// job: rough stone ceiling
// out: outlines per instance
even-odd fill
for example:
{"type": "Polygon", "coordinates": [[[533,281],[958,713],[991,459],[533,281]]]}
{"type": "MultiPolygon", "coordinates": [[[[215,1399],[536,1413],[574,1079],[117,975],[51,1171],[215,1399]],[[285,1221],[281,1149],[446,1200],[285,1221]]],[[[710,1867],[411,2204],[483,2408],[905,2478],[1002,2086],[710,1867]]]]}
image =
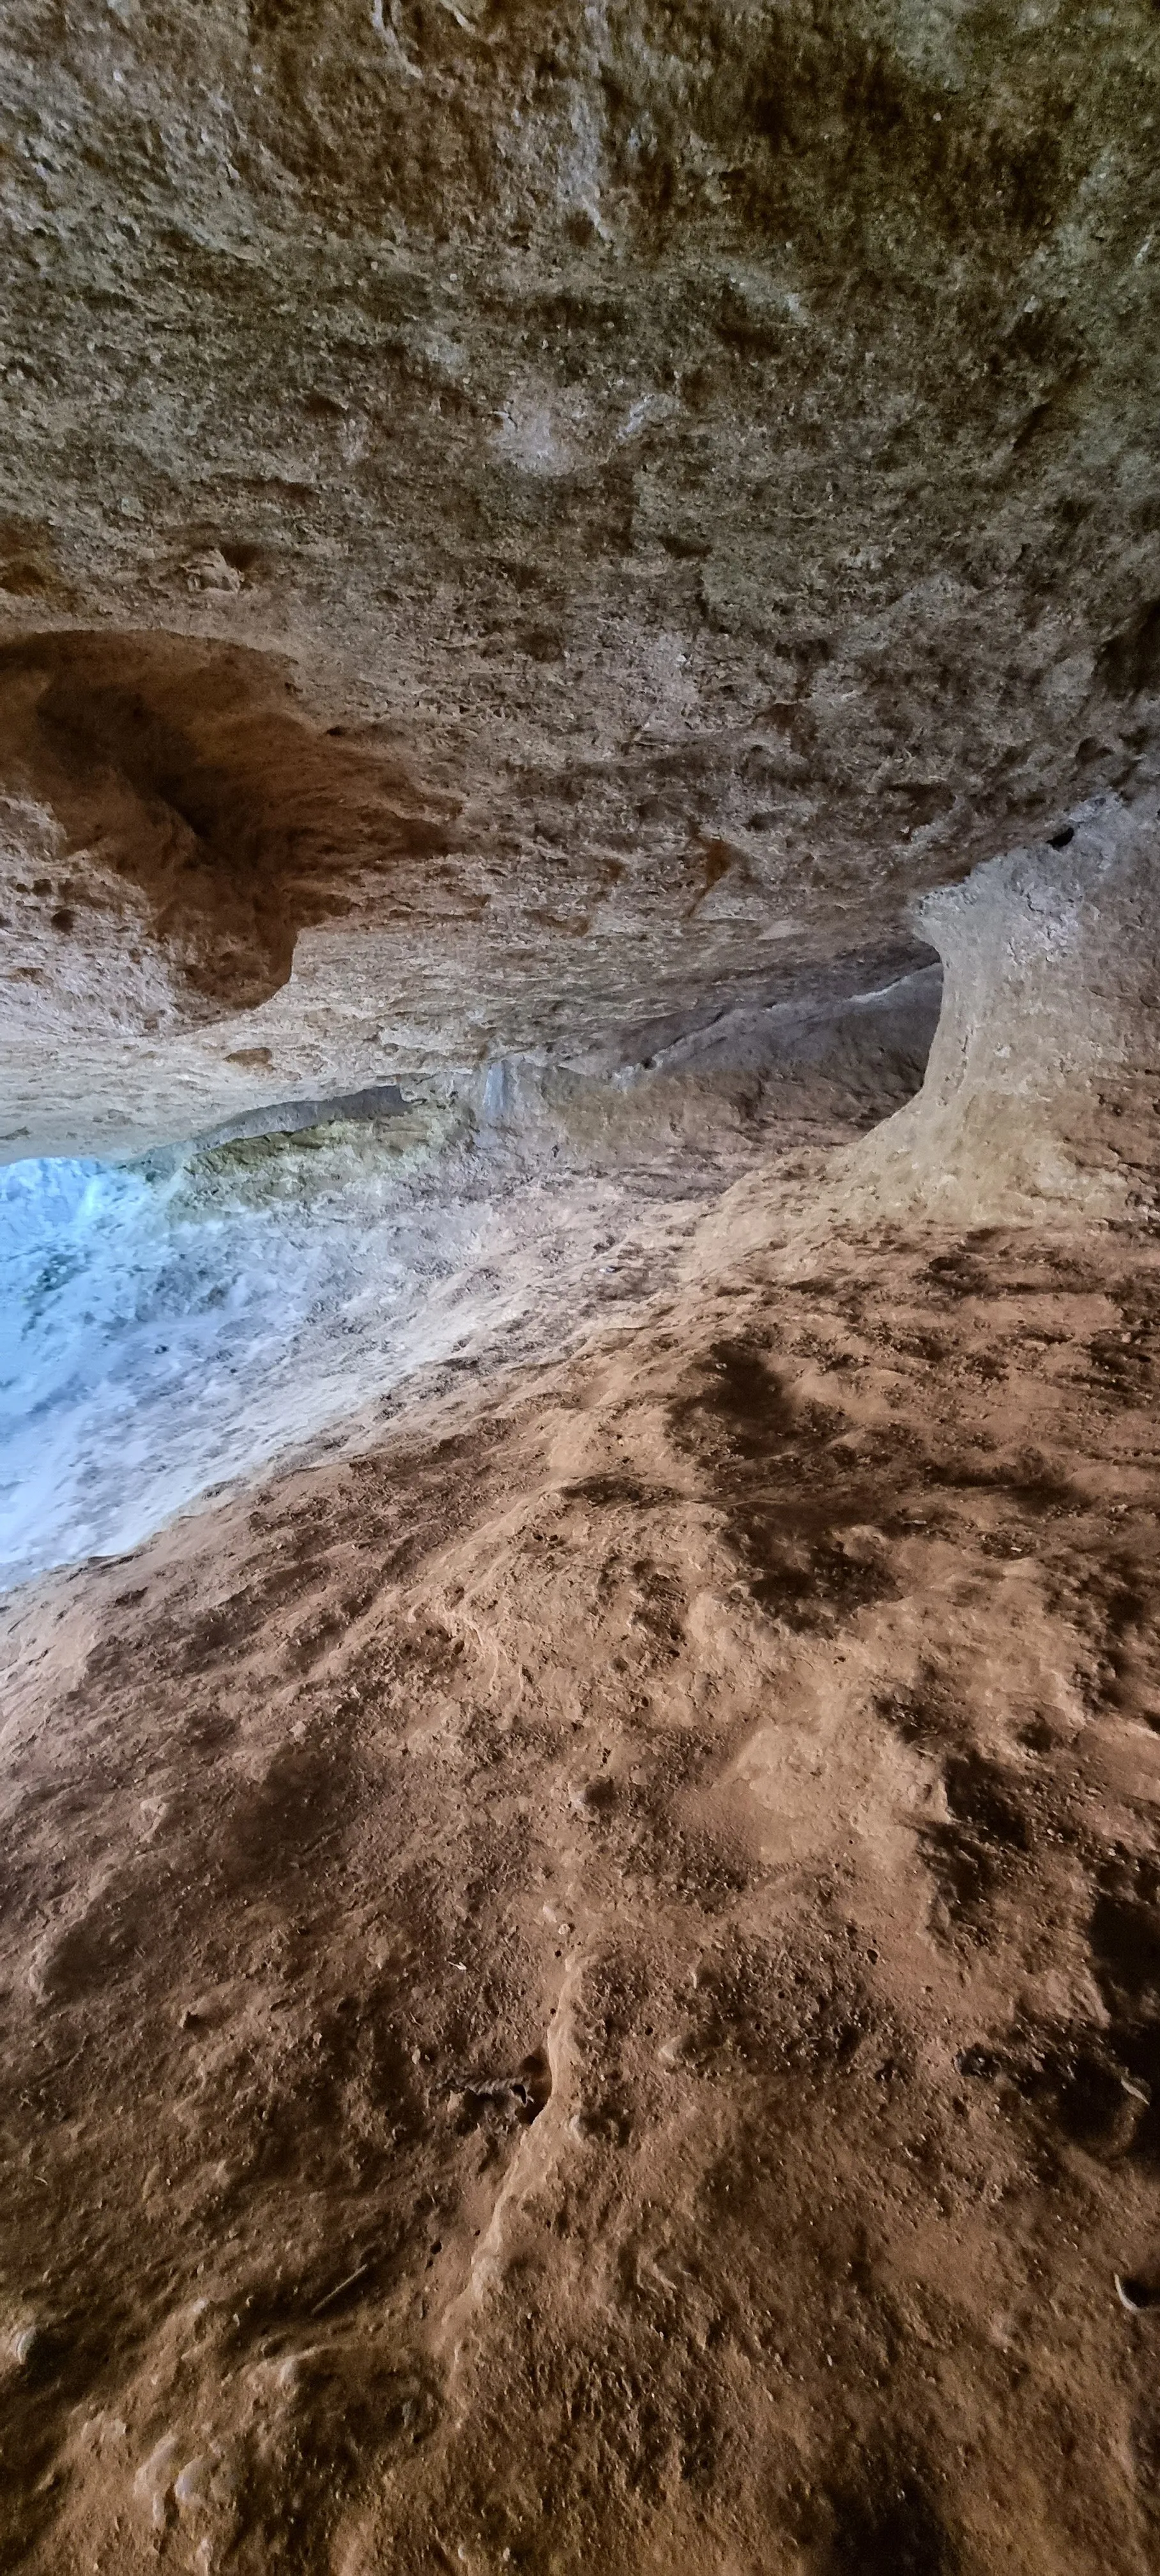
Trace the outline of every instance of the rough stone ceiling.
{"type": "MultiPolygon", "coordinates": [[[[3,599],[8,875],[41,909],[32,1053],[78,1009],[64,952],[110,909],[110,870],[141,917],[146,984],[106,1105],[108,1136],[136,1133],[165,1080],[157,1031],[252,1007],[283,981],[296,931],[302,967],[351,999],[359,971],[318,925],[356,915],[392,949],[353,1033],[324,1002],[307,1063],[297,1003],[272,1051],[281,1084],[367,1081],[405,1063],[540,1047],[631,1051],[652,1017],[686,1020],[741,989],[780,993],[807,967],[905,955],[907,898],[1056,823],[1083,796],[1132,784],[1152,736],[1160,674],[1160,477],[1154,435],[1160,221],[1154,121],[1160,30],[1153,7],[684,6],[208,5],[181,13],[122,0],[99,9],[16,6],[6,16],[3,599]],[[294,884],[276,927],[257,925],[227,821],[236,794],[245,868],[294,884]],[[318,834],[327,776],[373,851],[318,834]],[[145,798],[152,860],[126,854],[126,804],[145,798]],[[52,790],[78,759],[102,770],[95,800],[52,790]],[[189,861],[183,901],[157,903],[159,876],[189,861]],[[148,744],[126,750],[132,690],[148,744]]],[[[181,1073],[205,1116],[256,1097],[237,1020],[181,1073]]],[[[79,1132],[37,1073],[16,1085],[8,1154],[79,1132]]],[[[112,1059],[88,1054],[85,1098],[112,1059]]]]}

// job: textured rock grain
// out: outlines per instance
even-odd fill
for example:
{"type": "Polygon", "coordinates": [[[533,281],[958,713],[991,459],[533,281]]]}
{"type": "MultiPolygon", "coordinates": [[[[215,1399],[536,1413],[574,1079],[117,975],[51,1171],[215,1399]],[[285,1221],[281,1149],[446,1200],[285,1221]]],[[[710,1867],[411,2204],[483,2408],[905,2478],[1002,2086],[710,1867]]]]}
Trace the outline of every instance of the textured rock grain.
{"type": "Polygon", "coordinates": [[[1010,853],[979,867],[963,885],[931,894],[918,906],[918,922],[942,952],[944,971],[941,1014],[921,1091],[851,1158],[846,1215],[905,1207],[978,1223],[1004,1215],[1137,1219],[1155,1216],[1160,1175],[1156,1136],[1160,1089],[1160,958],[1157,947],[1157,815],[1153,800],[1129,808],[1107,797],[1092,802],[1046,844],[1010,853]]]}
{"type": "MultiPolygon", "coordinates": [[[[228,648],[279,657],[256,687],[323,731],[344,729],[354,770],[387,751],[411,771],[421,812],[441,792],[459,802],[443,862],[404,872],[405,925],[388,899],[380,1014],[339,1001],[359,975],[330,911],[294,902],[258,935],[224,854],[220,803],[182,805],[194,749],[146,776],[103,736],[115,801],[149,799],[154,876],[183,848],[214,895],[216,969],[189,928],[142,918],[139,1014],[157,1013],[154,1036],[82,1056],[91,1120],[141,1136],[172,1045],[202,1125],[251,1105],[258,1084],[233,1058],[268,1046],[279,1091],[355,1088],[433,1050],[434,991],[480,994],[454,1049],[471,1060],[531,1043],[570,1050],[704,1000],[900,937],[906,898],[1060,820],[1086,794],[1131,786],[1160,686],[1160,492],[1155,458],[1158,24],[1142,0],[1104,12],[889,5],[614,7],[284,6],[50,12],[26,1],[7,15],[3,606],[12,637],[96,629],[114,671],[158,628],[234,673],[228,648]],[[288,936],[313,920],[282,1009],[201,1052],[161,1031],[192,1006],[250,1001],[285,974],[288,936]]],[[[59,913],[140,908],[140,864],[115,864],[116,897],[67,797],[26,877],[45,879],[38,1058],[71,986],[59,913]]],[[[5,1150],[69,1138],[42,1071],[28,1075],[5,1150]]],[[[275,837],[300,790],[276,758],[261,774],[275,837]]],[[[255,772],[244,755],[237,847],[253,851],[255,772]]]]}

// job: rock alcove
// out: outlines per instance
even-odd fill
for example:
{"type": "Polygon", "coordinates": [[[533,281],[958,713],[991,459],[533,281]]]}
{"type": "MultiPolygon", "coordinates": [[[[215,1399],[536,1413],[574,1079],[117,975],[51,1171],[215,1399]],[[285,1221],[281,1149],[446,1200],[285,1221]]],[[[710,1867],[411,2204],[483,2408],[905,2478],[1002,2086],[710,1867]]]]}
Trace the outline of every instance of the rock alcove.
{"type": "Polygon", "coordinates": [[[198,643],[176,635],[69,631],[23,637],[0,650],[7,867],[2,899],[10,912],[24,898],[12,979],[35,984],[47,1014],[102,1024],[119,1001],[121,1021],[141,1032],[221,1020],[259,1005],[288,982],[296,939],[305,928],[345,916],[403,861],[435,855],[447,846],[444,817],[422,807],[404,765],[334,727],[321,733],[286,707],[297,686],[268,656],[224,643],[198,643]],[[132,967],[137,967],[142,997],[132,1012],[132,967]]]}
{"type": "Polygon", "coordinates": [[[35,2575],[380,2576],[467,2570],[615,2576],[1152,2576],[1160,2533],[1153,2313],[1160,2298],[1156,1203],[1160,582],[1156,8],[911,0],[277,0],[113,0],[101,11],[15,0],[3,26],[0,617],[0,2026],[7,2146],[0,2250],[1,2556],[35,2575]]]}

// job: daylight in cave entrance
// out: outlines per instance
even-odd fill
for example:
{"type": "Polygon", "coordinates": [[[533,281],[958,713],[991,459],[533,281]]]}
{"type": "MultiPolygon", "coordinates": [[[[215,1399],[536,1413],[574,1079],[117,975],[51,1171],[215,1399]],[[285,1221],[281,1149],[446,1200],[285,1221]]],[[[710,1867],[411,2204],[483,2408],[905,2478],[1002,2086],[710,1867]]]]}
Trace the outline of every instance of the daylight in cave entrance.
{"type": "Polygon", "coordinates": [[[15,0],[3,27],[0,598],[0,2031],[5,2137],[0,2263],[0,2559],[35,2576],[459,2576],[1151,2576],[1160,2548],[1160,1642],[1158,1610],[1160,461],[1157,445],[1160,21],[1151,2],[576,0],[258,0],[77,10],[15,0]]]}

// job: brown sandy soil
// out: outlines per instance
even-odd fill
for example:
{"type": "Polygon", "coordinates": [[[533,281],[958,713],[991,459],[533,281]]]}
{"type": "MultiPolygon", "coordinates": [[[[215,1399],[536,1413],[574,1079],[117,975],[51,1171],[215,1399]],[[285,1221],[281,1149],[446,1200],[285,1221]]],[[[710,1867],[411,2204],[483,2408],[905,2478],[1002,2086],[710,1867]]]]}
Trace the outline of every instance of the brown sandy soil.
{"type": "Polygon", "coordinates": [[[342,2576],[517,2568],[575,2576],[1145,2575],[1160,2557],[1160,1935],[1160,1672],[1150,1620],[1160,1486],[1153,1443],[1158,1256],[1140,1231],[837,1236],[820,1251],[768,1250],[600,1339],[582,1360],[439,1406],[359,1459],[294,1474],[177,1527],[125,1562],[49,1581],[9,1606],[3,1790],[3,2565],[53,2576],[148,2569],[342,2576]]]}

